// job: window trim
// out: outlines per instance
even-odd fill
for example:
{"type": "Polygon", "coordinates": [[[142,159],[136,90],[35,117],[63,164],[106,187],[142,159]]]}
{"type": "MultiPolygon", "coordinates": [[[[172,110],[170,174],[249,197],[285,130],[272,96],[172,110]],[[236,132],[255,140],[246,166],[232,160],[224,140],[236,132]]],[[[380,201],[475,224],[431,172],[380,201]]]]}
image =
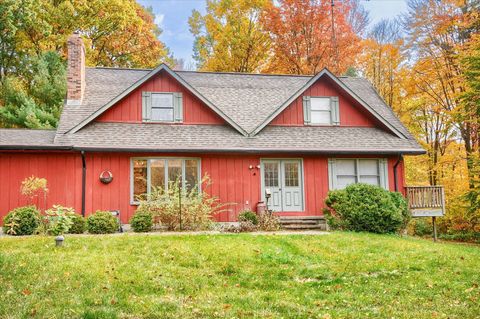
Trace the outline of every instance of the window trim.
{"type": "MultiPolygon", "coordinates": [[[[160,157],[156,156],[150,157],[131,157],[130,160],[130,205],[139,205],[139,202],[134,200],[134,161],[139,160],[147,160],[147,196],[150,192],[151,184],[150,164],[150,160],[182,160],[182,188],[186,187],[185,186],[185,160],[196,160],[198,164],[197,170],[198,178],[198,191],[201,192],[202,190],[201,179],[202,181],[201,172],[201,166],[202,162],[200,157],[185,157],[163,156],[160,157]]],[[[168,163],[165,167],[166,173],[164,178],[168,179],[168,163]]]]}
{"type": "MultiPolygon", "coordinates": [[[[178,123],[183,123],[183,92],[176,92],[154,91],[142,91],[141,97],[142,101],[142,123],[165,123],[169,124],[178,123]],[[154,120],[151,115],[154,107],[151,104],[151,100],[152,94],[168,94],[172,96],[172,106],[173,116],[172,120],[154,120]],[[146,105],[146,101],[147,95],[150,101],[149,105],[146,105]],[[146,117],[149,112],[150,117],[146,117]],[[178,102],[181,105],[177,105],[178,102]]],[[[155,109],[170,109],[170,107],[158,107],[155,109]]]]}
{"type": "MultiPolygon", "coordinates": [[[[303,105],[304,103],[303,113],[308,112],[308,114],[304,114],[304,124],[310,126],[340,126],[340,101],[339,96],[309,96],[305,95],[303,98],[303,105]],[[330,102],[330,107],[329,111],[330,117],[330,123],[312,123],[312,110],[311,103],[312,99],[316,99],[317,98],[328,98],[330,102]],[[304,104],[307,103],[307,105],[304,104]]],[[[322,111],[313,111],[316,112],[322,112],[322,111]]],[[[324,112],[328,111],[323,111],[324,112]]]]}
{"type": "Polygon", "coordinates": [[[377,160],[379,167],[379,184],[378,186],[387,190],[390,190],[389,183],[388,158],[373,157],[363,157],[358,158],[352,157],[348,158],[343,157],[339,158],[328,158],[328,168],[329,190],[335,190],[339,189],[333,179],[337,179],[338,174],[336,174],[336,160],[355,160],[355,184],[359,183],[361,176],[360,168],[359,164],[361,160],[377,160]]]}

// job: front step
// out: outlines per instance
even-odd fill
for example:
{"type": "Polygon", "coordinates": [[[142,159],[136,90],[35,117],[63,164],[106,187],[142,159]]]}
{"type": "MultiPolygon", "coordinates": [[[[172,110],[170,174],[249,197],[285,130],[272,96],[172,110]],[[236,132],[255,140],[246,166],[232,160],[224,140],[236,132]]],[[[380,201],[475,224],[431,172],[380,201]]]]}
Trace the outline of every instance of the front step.
{"type": "Polygon", "coordinates": [[[282,229],[291,230],[326,230],[326,229],[325,225],[307,225],[297,224],[293,224],[291,225],[282,225],[282,229]]]}
{"type": "Polygon", "coordinates": [[[280,218],[281,228],[289,230],[327,230],[327,226],[325,218],[322,216],[281,216],[280,218]]]}

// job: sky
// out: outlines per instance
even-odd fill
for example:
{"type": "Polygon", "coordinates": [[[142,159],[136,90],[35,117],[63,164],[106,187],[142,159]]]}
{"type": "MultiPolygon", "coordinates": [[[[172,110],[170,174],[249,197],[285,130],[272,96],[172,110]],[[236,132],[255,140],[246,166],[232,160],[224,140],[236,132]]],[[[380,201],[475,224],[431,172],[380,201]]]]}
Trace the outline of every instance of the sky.
{"type": "MultiPolygon", "coordinates": [[[[205,13],[205,0],[137,0],[144,6],[152,7],[156,17],[155,22],[163,31],[159,39],[168,46],[175,58],[183,58],[187,66],[194,63],[192,56],[192,51],[194,38],[189,31],[188,19],[193,9],[199,10],[202,14],[205,13]]],[[[384,18],[393,18],[402,13],[406,12],[407,8],[406,0],[362,0],[361,2],[365,8],[370,12],[371,25],[384,18]]]]}

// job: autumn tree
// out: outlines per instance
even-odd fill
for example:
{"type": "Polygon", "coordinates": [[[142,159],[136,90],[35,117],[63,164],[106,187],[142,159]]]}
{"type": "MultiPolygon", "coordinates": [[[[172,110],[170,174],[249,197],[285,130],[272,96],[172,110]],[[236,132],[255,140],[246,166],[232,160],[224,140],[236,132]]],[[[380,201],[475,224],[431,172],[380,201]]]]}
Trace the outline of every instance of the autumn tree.
{"type": "Polygon", "coordinates": [[[401,37],[401,26],[399,22],[395,20],[382,20],[373,26],[366,39],[362,41],[362,51],[358,58],[358,63],[357,67],[360,69],[363,76],[370,80],[373,85],[386,102],[386,103],[397,111],[401,110],[401,99],[400,97],[402,81],[404,77],[404,69],[403,65],[406,59],[403,51],[402,53],[403,40],[401,37]]]}
{"type": "Polygon", "coordinates": [[[150,9],[146,9],[133,0],[2,0],[0,4],[0,126],[14,127],[51,128],[56,126],[65,93],[65,70],[66,42],[71,33],[78,31],[85,39],[87,55],[87,64],[91,66],[146,67],[153,67],[162,62],[172,63],[167,47],[157,39],[161,31],[154,23],[154,15],[150,9]]]}
{"type": "Polygon", "coordinates": [[[266,10],[262,17],[262,22],[272,38],[272,53],[265,71],[270,72],[297,74],[315,74],[325,67],[339,75],[343,74],[349,67],[354,65],[355,58],[360,51],[360,38],[356,32],[361,32],[361,28],[365,27],[368,18],[365,12],[358,9],[358,2],[353,0],[335,1],[333,8],[330,0],[314,0],[310,1],[294,0],[280,0],[278,6],[272,6],[266,10]],[[357,14],[351,14],[355,8],[357,14]]]}
{"type": "MultiPolygon", "coordinates": [[[[440,2],[433,0],[409,0],[409,6],[410,10],[406,18],[408,34],[408,42],[414,61],[410,78],[415,82],[415,86],[418,93],[429,99],[427,103],[434,104],[440,113],[447,117],[447,123],[453,124],[452,135],[457,133],[463,143],[467,159],[467,165],[470,179],[473,180],[475,168],[471,165],[475,162],[468,160],[479,150],[478,139],[478,115],[471,111],[471,108],[461,101],[467,88],[464,79],[465,70],[460,62],[459,53],[465,50],[473,33],[478,32],[473,12],[477,12],[478,8],[470,6],[470,1],[449,0],[440,2]]],[[[474,186],[470,182],[470,187],[474,186]]]]}
{"type": "Polygon", "coordinates": [[[217,71],[258,72],[262,67],[269,52],[270,40],[268,35],[259,22],[260,14],[271,5],[270,0],[207,0],[206,15],[202,15],[195,9],[189,19],[190,31],[195,36],[194,47],[194,57],[200,70],[217,71]]]}

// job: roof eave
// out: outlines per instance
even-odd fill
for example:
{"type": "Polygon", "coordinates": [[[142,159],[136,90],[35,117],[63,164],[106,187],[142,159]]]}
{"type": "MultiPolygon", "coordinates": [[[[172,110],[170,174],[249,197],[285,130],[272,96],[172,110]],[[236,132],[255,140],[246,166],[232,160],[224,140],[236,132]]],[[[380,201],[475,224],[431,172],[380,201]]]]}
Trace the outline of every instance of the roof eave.
{"type": "Polygon", "coordinates": [[[38,150],[72,150],[73,148],[72,146],[56,145],[0,145],[0,150],[14,150],[19,151],[38,150]]]}
{"type": "Polygon", "coordinates": [[[366,154],[375,155],[394,155],[398,154],[411,155],[421,155],[427,153],[422,149],[342,149],[284,149],[262,148],[155,148],[141,147],[137,148],[127,147],[108,147],[82,146],[74,146],[73,150],[96,152],[154,152],[177,153],[249,153],[281,153],[285,154],[300,153],[314,155],[312,154],[335,155],[361,155],[366,154]]]}

